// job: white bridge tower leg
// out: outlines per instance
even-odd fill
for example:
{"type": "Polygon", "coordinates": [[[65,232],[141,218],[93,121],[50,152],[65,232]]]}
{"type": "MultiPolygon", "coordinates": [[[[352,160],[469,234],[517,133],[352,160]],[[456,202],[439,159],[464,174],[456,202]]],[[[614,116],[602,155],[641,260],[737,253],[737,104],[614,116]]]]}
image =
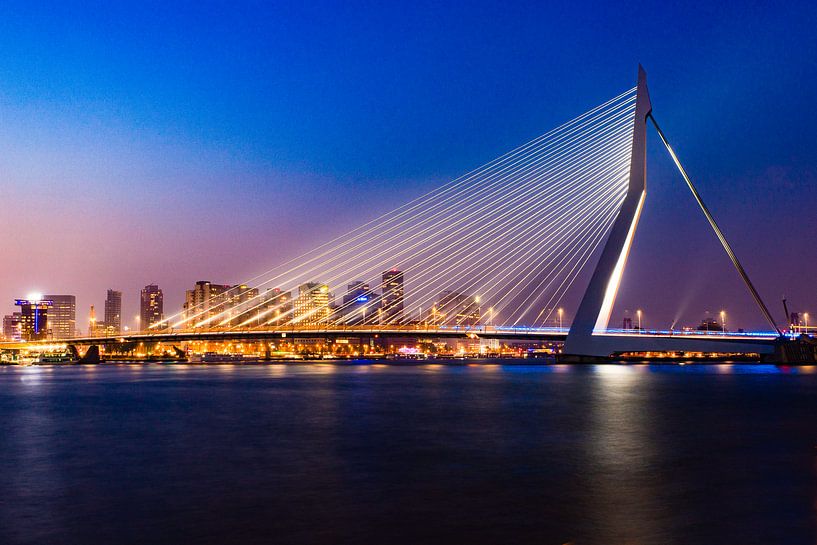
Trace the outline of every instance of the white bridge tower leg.
{"type": "Polygon", "coordinates": [[[646,139],[647,117],[652,110],[644,68],[639,65],[631,159],[629,173],[629,183],[628,190],[601,256],[572,324],[565,345],[565,352],[569,354],[596,356],[606,356],[604,347],[595,347],[594,332],[602,332],[607,329],[610,317],[626,262],[646,195],[646,139]]]}

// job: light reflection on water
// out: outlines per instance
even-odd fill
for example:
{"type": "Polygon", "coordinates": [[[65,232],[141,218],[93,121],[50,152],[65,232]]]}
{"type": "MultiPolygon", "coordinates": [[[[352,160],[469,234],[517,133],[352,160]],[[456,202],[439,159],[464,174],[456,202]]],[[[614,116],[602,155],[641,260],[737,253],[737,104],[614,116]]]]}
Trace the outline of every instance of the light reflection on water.
{"type": "Polygon", "coordinates": [[[611,365],[593,366],[418,363],[404,366],[372,362],[245,365],[132,365],[0,368],[0,543],[464,543],[814,543],[817,496],[817,375],[814,368],[743,365],[611,365]]]}

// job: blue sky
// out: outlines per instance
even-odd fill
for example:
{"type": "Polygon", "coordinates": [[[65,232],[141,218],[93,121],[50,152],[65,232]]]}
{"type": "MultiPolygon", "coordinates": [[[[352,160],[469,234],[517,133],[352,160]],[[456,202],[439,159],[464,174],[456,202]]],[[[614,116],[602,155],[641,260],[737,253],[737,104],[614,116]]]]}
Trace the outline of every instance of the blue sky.
{"type": "MultiPolygon", "coordinates": [[[[0,224],[6,243],[0,275],[0,302],[37,290],[77,293],[82,326],[90,304],[101,306],[106,287],[124,290],[126,314],[135,314],[139,287],[158,281],[172,310],[195,279],[235,283],[475,167],[632,86],[639,61],[647,68],[655,113],[770,304],[776,308],[782,293],[817,316],[816,268],[817,210],[817,6],[812,2],[758,3],[385,3],[367,2],[5,3],[0,8],[0,224]]],[[[622,308],[653,305],[648,312],[661,326],[678,313],[681,305],[662,296],[676,290],[693,317],[726,305],[746,327],[763,326],[669,162],[651,135],[649,198],[622,292],[622,308]],[[686,267],[679,290],[667,281],[667,272],[686,267]]]]}

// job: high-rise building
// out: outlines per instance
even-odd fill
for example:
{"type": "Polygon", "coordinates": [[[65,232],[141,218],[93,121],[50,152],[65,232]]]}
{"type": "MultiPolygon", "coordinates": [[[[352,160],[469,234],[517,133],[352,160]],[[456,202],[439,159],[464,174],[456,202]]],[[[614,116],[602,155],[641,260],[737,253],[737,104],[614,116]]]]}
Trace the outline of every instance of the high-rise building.
{"type": "Polygon", "coordinates": [[[347,284],[347,292],[344,298],[344,304],[353,300],[359,297],[366,297],[371,290],[369,284],[361,280],[357,280],[347,284]]]}
{"type": "Polygon", "coordinates": [[[294,321],[300,324],[324,324],[327,322],[331,312],[330,305],[330,295],[328,285],[317,282],[309,282],[299,286],[299,294],[294,305],[294,321]]]}
{"type": "Polygon", "coordinates": [[[183,310],[185,327],[216,327],[224,320],[214,318],[226,310],[229,293],[231,286],[214,284],[208,281],[197,281],[193,290],[187,290],[183,310]]]}
{"type": "Polygon", "coordinates": [[[48,323],[48,310],[52,303],[50,300],[43,299],[41,295],[33,295],[26,299],[21,299],[15,300],[15,304],[21,307],[21,336],[23,340],[44,340],[48,338],[50,334],[48,323]]]}
{"type": "Polygon", "coordinates": [[[3,336],[6,341],[18,341],[22,340],[21,319],[21,312],[13,312],[12,314],[3,316],[3,336]]]}
{"type": "Polygon", "coordinates": [[[264,301],[261,314],[261,323],[258,325],[280,325],[288,323],[293,320],[293,302],[291,293],[280,290],[280,288],[268,288],[264,295],[264,301]]]}
{"type": "Polygon", "coordinates": [[[121,331],[121,305],[122,295],[121,291],[109,289],[107,292],[107,296],[105,302],[105,312],[104,321],[107,331],[111,334],[119,334],[121,331]]]}
{"type": "Polygon", "coordinates": [[[462,294],[458,292],[450,290],[446,290],[439,295],[438,300],[432,309],[432,322],[438,325],[459,326],[472,326],[477,325],[480,321],[480,312],[479,299],[475,296],[462,294]]]}
{"type": "Polygon", "coordinates": [[[43,299],[52,301],[52,305],[48,313],[49,328],[51,329],[51,338],[57,340],[68,339],[73,338],[76,334],[76,297],[73,295],[44,295],[43,299]]]}
{"type": "Polygon", "coordinates": [[[105,322],[97,319],[96,313],[94,305],[91,304],[89,314],[88,337],[101,337],[115,334],[114,333],[112,327],[106,326],[105,322]]]}
{"type": "Polygon", "coordinates": [[[262,302],[259,298],[259,292],[258,288],[252,288],[243,284],[231,287],[227,303],[226,314],[225,318],[230,326],[235,326],[254,327],[260,325],[262,309],[262,302]]]}
{"type": "Polygon", "coordinates": [[[353,325],[378,323],[381,312],[380,306],[381,300],[380,296],[371,290],[369,284],[359,280],[347,284],[347,292],[343,299],[343,304],[336,309],[335,318],[338,323],[353,325]]]}
{"type": "Polygon", "coordinates": [[[97,322],[97,319],[94,305],[91,305],[89,313],[88,336],[91,337],[97,336],[99,327],[104,325],[97,322]]]}
{"type": "Polygon", "coordinates": [[[381,319],[381,323],[401,324],[403,320],[404,296],[404,279],[403,272],[396,269],[392,269],[382,273],[381,319]]]}
{"type": "Polygon", "coordinates": [[[140,298],[140,317],[139,328],[146,331],[156,324],[160,323],[163,319],[163,291],[155,284],[146,285],[141,291],[140,298]]]}

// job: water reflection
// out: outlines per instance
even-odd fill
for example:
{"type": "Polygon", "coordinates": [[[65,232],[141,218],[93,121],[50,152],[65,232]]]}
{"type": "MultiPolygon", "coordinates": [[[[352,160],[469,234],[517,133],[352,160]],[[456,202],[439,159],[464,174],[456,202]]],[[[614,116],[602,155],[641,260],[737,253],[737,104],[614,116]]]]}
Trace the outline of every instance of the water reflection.
{"type": "Polygon", "coordinates": [[[760,366],[581,366],[421,364],[404,366],[370,362],[352,365],[340,363],[196,366],[178,365],[14,368],[0,371],[0,543],[264,543],[566,543],[815,543],[817,473],[817,376],[813,369],[760,366]]]}

